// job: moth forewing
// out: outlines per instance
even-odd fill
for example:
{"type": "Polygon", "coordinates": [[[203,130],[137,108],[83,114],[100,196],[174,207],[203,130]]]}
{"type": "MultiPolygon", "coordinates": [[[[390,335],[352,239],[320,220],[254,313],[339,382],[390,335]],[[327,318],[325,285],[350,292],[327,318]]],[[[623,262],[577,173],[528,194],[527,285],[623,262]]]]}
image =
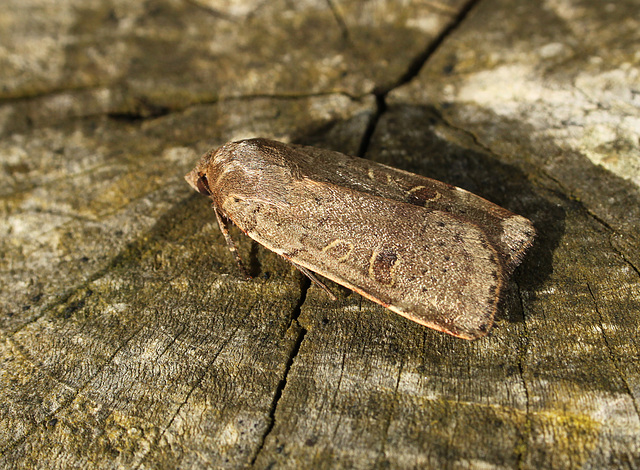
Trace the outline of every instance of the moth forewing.
{"type": "Polygon", "coordinates": [[[460,188],[365,160],[321,149],[287,145],[262,138],[226,144],[215,152],[209,152],[186,178],[195,189],[212,198],[217,211],[256,241],[301,267],[331,279],[418,323],[467,339],[474,339],[485,335],[491,326],[506,279],[532,242],[535,230],[529,221],[460,188]]]}
{"type": "Polygon", "coordinates": [[[267,248],[308,269],[359,292],[371,299],[417,322],[462,337],[475,338],[485,333],[491,323],[501,287],[502,270],[497,254],[480,229],[449,214],[382,198],[329,184],[304,179],[293,183],[290,195],[299,202],[292,211],[261,202],[235,199],[227,201],[224,210],[235,215],[234,222],[248,235],[267,248]]]}
{"type": "Polygon", "coordinates": [[[482,227],[498,250],[509,274],[520,263],[525,252],[531,245],[535,232],[532,223],[528,220],[461,188],[429,178],[357,157],[350,157],[338,152],[310,147],[297,146],[296,150],[307,152],[314,155],[313,167],[328,170],[315,172],[318,179],[372,194],[385,198],[446,212],[482,227]]]}

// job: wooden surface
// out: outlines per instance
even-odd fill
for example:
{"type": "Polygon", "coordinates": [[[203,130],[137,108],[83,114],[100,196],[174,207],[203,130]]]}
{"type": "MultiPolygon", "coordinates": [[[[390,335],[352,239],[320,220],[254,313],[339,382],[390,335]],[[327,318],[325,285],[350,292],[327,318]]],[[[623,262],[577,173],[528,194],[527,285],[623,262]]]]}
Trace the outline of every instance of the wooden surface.
{"type": "Polygon", "coordinates": [[[636,1],[388,1],[226,2],[214,0],[162,0],[151,2],[9,0],[0,13],[0,286],[0,467],[11,468],[632,468],[640,467],[640,141],[640,27],[636,1]],[[366,157],[458,185],[532,219],[540,237],[515,275],[490,336],[472,343],[425,329],[333,284],[335,303],[284,262],[233,231],[255,278],[244,282],[236,271],[207,201],[189,188],[182,178],[206,149],[252,135],[321,146],[366,157]]]}

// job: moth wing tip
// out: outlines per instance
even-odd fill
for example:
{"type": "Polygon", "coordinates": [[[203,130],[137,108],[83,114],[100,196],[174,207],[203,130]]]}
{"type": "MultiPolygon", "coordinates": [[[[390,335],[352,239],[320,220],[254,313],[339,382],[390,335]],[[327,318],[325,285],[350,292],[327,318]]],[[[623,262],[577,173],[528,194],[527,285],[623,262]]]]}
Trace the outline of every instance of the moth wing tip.
{"type": "Polygon", "coordinates": [[[471,340],[477,340],[483,338],[487,336],[492,327],[492,323],[483,323],[476,329],[465,333],[464,339],[471,340]]]}
{"type": "Polygon", "coordinates": [[[488,335],[493,325],[493,320],[482,322],[476,325],[469,325],[464,327],[454,328],[448,326],[444,328],[436,328],[439,330],[455,337],[471,341],[480,339],[488,335]]]}

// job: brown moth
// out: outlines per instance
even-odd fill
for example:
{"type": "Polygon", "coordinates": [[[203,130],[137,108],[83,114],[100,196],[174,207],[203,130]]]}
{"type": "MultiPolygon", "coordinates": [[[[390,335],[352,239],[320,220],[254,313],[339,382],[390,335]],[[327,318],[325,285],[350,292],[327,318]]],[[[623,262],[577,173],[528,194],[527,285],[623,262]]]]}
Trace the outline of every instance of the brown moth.
{"type": "Polygon", "coordinates": [[[535,231],[530,221],[467,191],[454,186],[370,161],[319,148],[291,145],[259,138],[228,143],[205,154],[194,170],[185,176],[188,183],[199,192],[211,198],[219,225],[238,264],[242,266],[228,232],[229,220],[260,244],[282,256],[326,290],[313,274],[318,274],[347,287],[405,317],[423,325],[466,339],[483,337],[489,330],[506,282],[532,243],[535,231]]]}

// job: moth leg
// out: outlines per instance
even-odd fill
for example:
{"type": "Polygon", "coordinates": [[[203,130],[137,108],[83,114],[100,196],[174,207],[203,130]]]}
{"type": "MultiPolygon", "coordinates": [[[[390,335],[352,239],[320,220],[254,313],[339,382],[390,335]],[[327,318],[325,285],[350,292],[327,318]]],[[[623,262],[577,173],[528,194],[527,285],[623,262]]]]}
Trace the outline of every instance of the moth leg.
{"type": "Polygon", "coordinates": [[[251,279],[251,277],[246,270],[243,264],[239,254],[231,237],[229,231],[227,222],[223,215],[214,207],[214,211],[216,216],[219,227],[226,241],[229,250],[233,256],[236,262],[239,269],[243,275],[247,279],[251,279]]]}
{"type": "Polygon", "coordinates": [[[296,267],[301,273],[307,277],[315,284],[327,293],[331,299],[331,300],[336,301],[337,299],[327,286],[319,280],[317,278],[312,272],[305,268],[297,264],[290,261],[292,265],[296,267]]]}

